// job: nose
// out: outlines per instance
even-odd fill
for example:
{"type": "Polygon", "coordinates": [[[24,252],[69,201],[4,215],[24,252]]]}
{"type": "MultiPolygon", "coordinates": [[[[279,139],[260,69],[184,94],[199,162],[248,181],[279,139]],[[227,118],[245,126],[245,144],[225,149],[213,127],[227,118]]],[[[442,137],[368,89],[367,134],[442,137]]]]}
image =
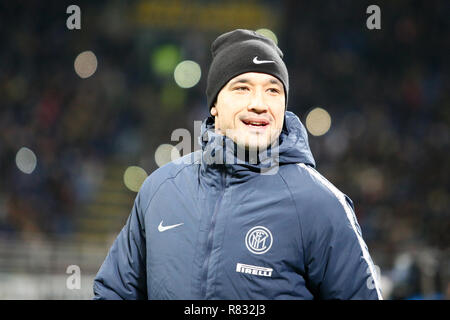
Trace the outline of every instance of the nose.
{"type": "Polygon", "coordinates": [[[263,90],[255,90],[252,95],[251,98],[250,102],[247,108],[249,110],[247,111],[252,111],[258,113],[266,112],[268,108],[264,100],[263,94],[263,90]]]}

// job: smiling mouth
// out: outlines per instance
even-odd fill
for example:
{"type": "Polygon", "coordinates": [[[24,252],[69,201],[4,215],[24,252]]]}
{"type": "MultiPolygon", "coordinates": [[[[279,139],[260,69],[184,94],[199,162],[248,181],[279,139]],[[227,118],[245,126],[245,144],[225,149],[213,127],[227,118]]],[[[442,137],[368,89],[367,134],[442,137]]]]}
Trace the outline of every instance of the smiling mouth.
{"type": "Polygon", "coordinates": [[[269,122],[263,120],[259,121],[247,120],[240,120],[248,127],[253,128],[257,128],[261,129],[266,128],[269,124],[269,122]]]}

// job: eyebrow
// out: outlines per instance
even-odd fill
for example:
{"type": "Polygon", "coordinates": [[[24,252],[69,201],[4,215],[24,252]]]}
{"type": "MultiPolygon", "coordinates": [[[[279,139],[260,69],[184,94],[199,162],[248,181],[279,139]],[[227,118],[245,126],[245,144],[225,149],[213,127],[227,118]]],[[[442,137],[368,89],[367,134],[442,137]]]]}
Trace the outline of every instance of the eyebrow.
{"type": "Polygon", "coordinates": [[[276,84],[282,86],[282,84],[279,80],[275,79],[271,79],[268,81],[272,84],[276,84]]]}
{"type": "Polygon", "coordinates": [[[249,83],[250,81],[246,78],[239,78],[230,83],[230,87],[238,83],[249,83]]]}
{"type": "MultiPolygon", "coordinates": [[[[230,83],[230,87],[238,83],[251,83],[251,81],[247,78],[239,78],[230,83]]],[[[272,78],[265,82],[267,83],[274,84],[282,86],[281,82],[278,80],[272,78]]]]}

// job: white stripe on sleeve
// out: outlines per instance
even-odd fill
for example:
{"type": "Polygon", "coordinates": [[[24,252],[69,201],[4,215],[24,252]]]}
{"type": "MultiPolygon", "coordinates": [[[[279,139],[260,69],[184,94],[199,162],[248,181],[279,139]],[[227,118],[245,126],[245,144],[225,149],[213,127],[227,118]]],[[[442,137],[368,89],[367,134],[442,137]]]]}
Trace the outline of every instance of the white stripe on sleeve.
{"type": "Polygon", "coordinates": [[[337,198],[343,207],[346,213],[346,215],[356,235],[362,251],[363,253],[363,257],[367,264],[370,271],[371,276],[374,282],[375,289],[376,289],[379,300],[383,300],[381,293],[381,287],[379,283],[379,279],[375,271],[375,267],[370,256],[367,246],[363,239],[361,235],[357,230],[356,223],[356,217],[353,211],[345,199],[345,195],[319,173],[315,169],[308,166],[303,163],[298,163],[299,166],[307,170],[312,175],[316,178],[332,192],[337,198]]]}

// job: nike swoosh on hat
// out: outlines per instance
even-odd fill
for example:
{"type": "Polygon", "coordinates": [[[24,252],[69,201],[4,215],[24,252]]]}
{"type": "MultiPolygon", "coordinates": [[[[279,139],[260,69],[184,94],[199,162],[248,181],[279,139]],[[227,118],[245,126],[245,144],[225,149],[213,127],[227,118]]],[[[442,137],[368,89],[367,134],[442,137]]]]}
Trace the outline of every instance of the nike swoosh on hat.
{"type": "Polygon", "coordinates": [[[275,63],[275,61],[267,60],[258,60],[258,58],[256,55],[253,60],[253,63],[257,64],[270,63],[275,63]]]}

